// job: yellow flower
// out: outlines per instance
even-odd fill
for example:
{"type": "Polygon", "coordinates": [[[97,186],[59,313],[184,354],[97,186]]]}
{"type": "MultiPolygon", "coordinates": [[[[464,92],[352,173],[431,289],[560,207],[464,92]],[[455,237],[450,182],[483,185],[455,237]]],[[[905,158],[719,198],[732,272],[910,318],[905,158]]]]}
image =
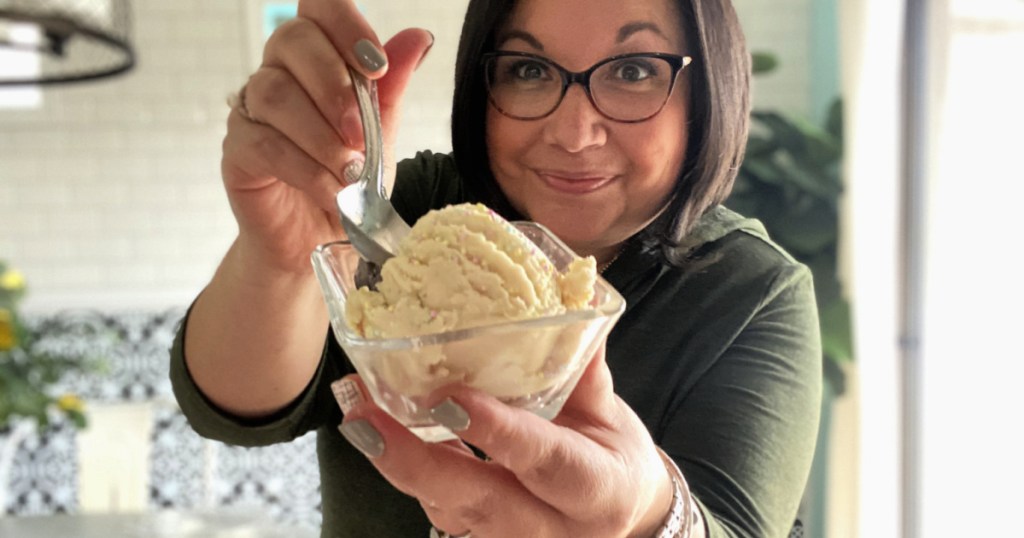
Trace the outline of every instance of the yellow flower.
{"type": "Polygon", "coordinates": [[[12,349],[16,343],[16,336],[13,323],[13,315],[9,310],[0,308],[0,351],[4,351],[12,349]]]}
{"type": "Polygon", "coordinates": [[[71,394],[64,394],[57,399],[57,406],[63,411],[74,411],[80,413],[84,411],[84,403],[78,396],[71,394]]]}
{"type": "Polygon", "coordinates": [[[22,273],[13,269],[8,269],[0,275],[0,288],[9,291],[21,291],[25,286],[25,279],[22,273]]]}

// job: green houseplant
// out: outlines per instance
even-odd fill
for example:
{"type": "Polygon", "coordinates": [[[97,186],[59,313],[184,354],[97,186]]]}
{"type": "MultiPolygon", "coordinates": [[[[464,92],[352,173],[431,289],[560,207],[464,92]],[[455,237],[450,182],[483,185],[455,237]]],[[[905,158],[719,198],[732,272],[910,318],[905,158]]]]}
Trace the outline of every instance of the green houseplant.
{"type": "MultiPolygon", "coordinates": [[[[831,106],[823,126],[816,126],[802,119],[767,110],[753,110],[751,132],[744,161],[739,171],[734,190],[727,203],[734,210],[762,221],[772,238],[796,258],[810,267],[813,274],[820,317],[823,348],[823,370],[836,395],[846,390],[843,364],[853,359],[850,323],[850,306],[843,292],[837,269],[839,229],[839,205],[842,192],[841,168],[842,154],[842,102],[837,99],[831,106]]],[[[777,63],[770,54],[758,53],[754,55],[754,75],[772,71],[777,63]]]]}
{"type": "Polygon", "coordinates": [[[0,259],[0,432],[6,429],[15,421],[28,421],[43,426],[49,425],[52,418],[62,416],[79,428],[86,427],[86,418],[82,401],[76,395],[64,393],[59,394],[54,391],[56,385],[66,373],[95,368],[98,364],[97,359],[79,354],[56,351],[48,341],[50,335],[26,327],[19,313],[19,304],[26,292],[26,281],[21,273],[0,259]]]}
{"type": "Polygon", "coordinates": [[[46,427],[55,419],[65,420],[77,428],[84,428],[87,423],[83,402],[77,395],[58,391],[58,384],[66,374],[96,369],[102,364],[95,355],[106,339],[96,333],[95,329],[77,324],[59,324],[46,328],[25,325],[19,313],[19,304],[26,292],[26,281],[21,273],[0,259],[0,517],[5,517],[7,506],[7,488],[11,471],[19,445],[39,427],[46,427]],[[89,350],[69,350],[59,345],[64,337],[78,338],[88,336],[89,350]]]}

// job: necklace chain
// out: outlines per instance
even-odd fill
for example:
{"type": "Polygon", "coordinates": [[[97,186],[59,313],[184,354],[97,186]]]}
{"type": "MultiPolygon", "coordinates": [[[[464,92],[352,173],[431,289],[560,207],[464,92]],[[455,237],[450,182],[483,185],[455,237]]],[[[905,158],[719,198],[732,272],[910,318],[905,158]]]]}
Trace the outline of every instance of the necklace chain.
{"type": "Polygon", "coordinates": [[[625,247],[620,247],[613,256],[613,257],[599,266],[598,265],[597,272],[599,274],[603,274],[608,268],[611,265],[619,258],[623,251],[625,247]]]}

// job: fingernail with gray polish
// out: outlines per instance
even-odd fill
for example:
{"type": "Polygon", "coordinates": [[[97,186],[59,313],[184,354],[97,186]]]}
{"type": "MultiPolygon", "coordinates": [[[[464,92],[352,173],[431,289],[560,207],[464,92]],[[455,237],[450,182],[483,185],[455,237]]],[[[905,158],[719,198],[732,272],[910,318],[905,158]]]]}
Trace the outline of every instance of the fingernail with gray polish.
{"type": "Polygon", "coordinates": [[[354,51],[358,60],[363,67],[370,72],[376,72],[387,64],[387,60],[383,53],[370,41],[366,39],[362,39],[357,42],[354,47],[354,51]]]}
{"type": "Polygon", "coordinates": [[[367,420],[355,420],[343,423],[338,428],[340,432],[348,442],[369,458],[376,458],[382,455],[385,447],[383,439],[377,430],[367,420]]]}
{"type": "Polygon", "coordinates": [[[452,431],[457,432],[466,430],[470,424],[470,418],[466,410],[453,401],[450,397],[429,410],[431,417],[439,423],[452,431]]]}

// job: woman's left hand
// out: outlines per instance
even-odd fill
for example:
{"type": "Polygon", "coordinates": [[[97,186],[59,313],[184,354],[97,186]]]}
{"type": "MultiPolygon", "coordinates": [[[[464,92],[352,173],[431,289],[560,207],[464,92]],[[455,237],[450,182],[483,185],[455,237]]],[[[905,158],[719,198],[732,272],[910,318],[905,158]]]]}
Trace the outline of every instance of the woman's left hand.
{"type": "Polygon", "coordinates": [[[647,429],[633,411],[612,390],[612,380],[601,347],[558,416],[552,422],[505,405],[485,393],[465,387],[453,387],[435,395],[438,402],[432,410],[435,419],[456,431],[461,440],[482,450],[490,460],[480,460],[462,442],[425,443],[368,400],[346,410],[343,430],[396,488],[418,499],[433,525],[456,536],[471,532],[474,538],[507,537],[623,536],[653,537],[670,508],[672,486],[667,472],[647,429]],[[382,446],[367,426],[379,433],[382,446]]]}

